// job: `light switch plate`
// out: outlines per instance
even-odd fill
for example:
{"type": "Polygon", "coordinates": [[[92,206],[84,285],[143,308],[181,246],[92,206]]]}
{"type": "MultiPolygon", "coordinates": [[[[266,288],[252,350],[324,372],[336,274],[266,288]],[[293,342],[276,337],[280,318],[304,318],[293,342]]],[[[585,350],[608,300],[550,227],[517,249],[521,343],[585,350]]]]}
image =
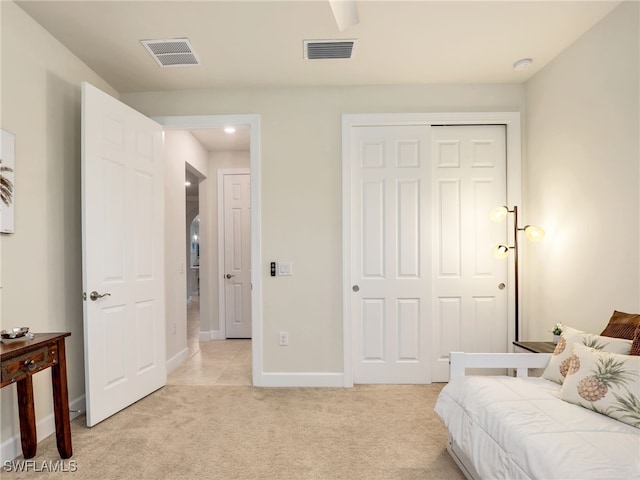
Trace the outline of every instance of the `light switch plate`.
{"type": "Polygon", "coordinates": [[[288,261],[290,262],[278,262],[278,276],[289,276],[293,275],[292,266],[292,262],[288,261]]]}

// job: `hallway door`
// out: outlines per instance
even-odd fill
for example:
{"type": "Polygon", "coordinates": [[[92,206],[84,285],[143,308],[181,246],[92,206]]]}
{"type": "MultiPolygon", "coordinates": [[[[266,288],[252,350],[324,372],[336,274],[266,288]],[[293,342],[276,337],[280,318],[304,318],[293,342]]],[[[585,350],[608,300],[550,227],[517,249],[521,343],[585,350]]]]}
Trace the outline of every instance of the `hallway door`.
{"type": "Polygon", "coordinates": [[[251,311],[251,216],[250,173],[239,174],[224,174],[223,184],[224,218],[224,277],[225,325],[225,338],[252,338],[251,311]]]}

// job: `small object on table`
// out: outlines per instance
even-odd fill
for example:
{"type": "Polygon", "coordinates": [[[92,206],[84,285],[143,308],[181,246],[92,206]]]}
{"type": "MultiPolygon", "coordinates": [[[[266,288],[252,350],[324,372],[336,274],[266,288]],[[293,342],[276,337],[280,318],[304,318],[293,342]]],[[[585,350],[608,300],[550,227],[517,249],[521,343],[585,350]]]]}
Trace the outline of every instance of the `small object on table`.
{"type": "Polygon", "coordinates": [[[556,323],[551,332],[553,335],[553,343],[556,344],[560,341],[560,336],[564,328],[564,326],[561,322],[557,322],[559,323],[556,323]]]}
{"type": "Polygon", "coordinates": [[[16,327],[18,328],[13,328],[8,331],[3,329],[0,333],[0,336],[3,343],[8,343],[16,341],[22,341],[26,339],[33,339],[34,335],[33,333],[29,333],[29,327],[16,327]]]}

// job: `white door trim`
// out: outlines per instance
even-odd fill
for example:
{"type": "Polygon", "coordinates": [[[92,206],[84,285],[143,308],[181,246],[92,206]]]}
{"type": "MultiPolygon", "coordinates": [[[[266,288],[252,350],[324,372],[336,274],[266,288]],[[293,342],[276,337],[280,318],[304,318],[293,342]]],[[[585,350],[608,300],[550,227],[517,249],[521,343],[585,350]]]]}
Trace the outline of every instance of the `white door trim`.
{"type": "MultiPolygon", "coordinates": [[[[251,309],[252,323],[252,377],[254,386],[262,386],[263,382],[262,307],[262,290],[261,267],[262,263],[261,250],[261,191],[260,115],[254,114],[244,115],[210,115],[155,117],[153,119],[168,129],[219,128],[232,124],[236,126],[246,127],[250,128],[250,164],[251,186],[251,233],[252,301],[251,309]]],[[[215,295],[215,292],[208,292],[209,295],[215,295]]]]}
{"type": "MultiPolygon", "coordinates": [[[[351,316],[351,302],[352,296],[350,280],[351,252],[351,213],[350,209],[351,189],[351,128],[357,126],[406,125],[477,125],[481,124],[506,125],[507,173],[507,199],[509,206],[521,204],[521,170],[522,166],[521,139],[521,114],[517,112],[445,112],[441,113],[402,113],[380,114],[342,114],[342,182],[343,254],[343,345],[344,387],[353,387],[353,322],[351,316]]],[[[510,289],[507,299],[509,338],[513,338],[514,322],[514,295],[510,289]]],[[[513,269],[509,268],[508,277],[509,285],[513,284],[513,269]]]]}
{"type": "Polygon", "coordinates": [[[225,289],[226,283],[222,280],[225,274],[225,259],[224,252],[225,236],[224,205],[224,176],[236,174],[251,174],[251,169],[243,168],[230,168],[228,169],[219,169],[217,180],[217,204],[218,208],[217,215],[218,247],[218,287],[219,309],[218,313],[220,338],[225,340],[226,336],[226,311],[225,306],[226,302],[225,289]]]}

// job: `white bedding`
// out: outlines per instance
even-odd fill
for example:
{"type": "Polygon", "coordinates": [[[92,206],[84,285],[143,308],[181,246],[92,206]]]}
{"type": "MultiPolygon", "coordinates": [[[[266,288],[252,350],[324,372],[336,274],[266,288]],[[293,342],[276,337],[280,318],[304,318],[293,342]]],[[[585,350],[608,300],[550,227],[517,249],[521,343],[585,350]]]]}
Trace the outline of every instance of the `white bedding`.
{"type": "Polygon", "coordinates": [[[452,380],[441,392],[436,403],[435,410],[445,423],[452,437],[483,479],[625,479],[640,479],[640,430],[605,416],[561,400],[557,396],[561,386],[541,378],[467,376],[452,380]]]}

